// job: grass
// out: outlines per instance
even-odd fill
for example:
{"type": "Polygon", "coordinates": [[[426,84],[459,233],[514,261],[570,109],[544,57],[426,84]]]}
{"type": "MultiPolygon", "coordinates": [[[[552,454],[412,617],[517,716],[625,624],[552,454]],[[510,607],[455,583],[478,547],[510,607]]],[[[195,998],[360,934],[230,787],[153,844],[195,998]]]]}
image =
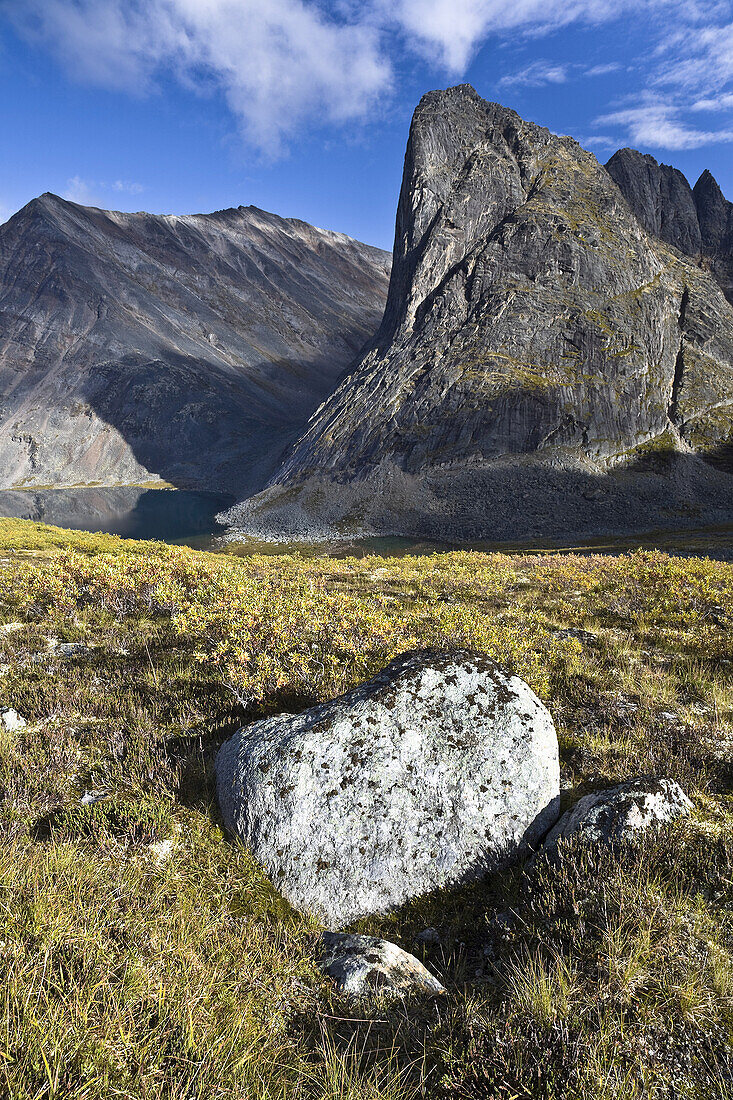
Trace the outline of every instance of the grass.
{"type": "Polygon", "coordinates": [[[0,1095],[16,1098],[250,1098],[257,1100],[468,1100],[570,1097],[723,1100],[733,1089],[733,565],[643,551],[621,557],[452,553],[417,558],[305,559],[291,555],[243,558],[53,529],[25,521],[0,521],[0,703],[27,718],[26,728],[0,736],[0,1095]],[[246,852],[223,835],[216,810],[212,764],[217,747],[242,721],[326,699],[362,680],[403,649],[429,644],[483,648],[526,677],[550,707],[559,731],[565,805],[586,791],[646,772],[677,778],[694,802],[694,815],[621,855],[569,846],[552,865],[543,858],[478,883],[418,899],[392,914],[359,922],[355,929],[385,936],[419,955],[450,990],[443,1001],[355,1007],[340,1000],[312,965],[318,923],[291,910],[246,852]],[[428,926],[438,929],[441,942],[420,947],[415,935],[428,926]],[[79,801],[88,790],[109,794],[88,806],[79,801]]]}

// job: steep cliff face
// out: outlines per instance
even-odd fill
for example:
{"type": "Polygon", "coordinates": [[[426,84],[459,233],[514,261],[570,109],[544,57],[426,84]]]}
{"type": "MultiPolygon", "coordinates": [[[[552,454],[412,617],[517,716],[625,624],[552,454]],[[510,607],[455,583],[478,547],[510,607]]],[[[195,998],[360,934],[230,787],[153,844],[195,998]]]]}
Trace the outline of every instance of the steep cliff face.
{"type": "Polygon", "coordinates": [[[117,213],[82,207],[47,194],[29,204],[0,229],[0,487],[165,481],[180,485],[254,492],[265,483],[282,453],[380,322],[391,265],[388,254],[345,237],[250,207],[185,217],[117,213]]]}
{"type": "Polygon", "coordinates": [[[694,195],[686,177],[674,167],[658,163],[651,155],[641,153],[633,149],[625,148],[616,152],[606,164],[606,168],[619,187],[635,215],[647,232],[678,248],[687,255],[697,256],[701,250],[701,235],[694,195]]]}
{"type": "Polygon", "coordinates": [[[704,171],[692,189],[681,172],[671,166],[658,164],[652,156],[630,149],[621,149],[607,162],[606,169],[620,188],[631,209],[646,230],[690,256],[713,275],[729,301],[733,302],[733,205],[725,199],[715,179],[709,171],[704,171]]]}
{"type": "Polygon", "coordinates": [[[701,233],[701,252],[710,262],[710,270],[721,286],[729,301],[733,302],[733,204],[724,198],[718,184],[710,172],[706,170],[702,173],[693,190],[701,233]]]}
{"type": "MultiPolygon", "coordinates": [[[[397,219],[393,269],[385,317],[374,344],[315,415],[268,491],[232,516],[287,526],[302,524],[308,515],[383,529],[476,537],[571,528],[572,498],[607,492],[596,483],[612,467],[641,459],[650,449],[717,450],[730,440],[733,390],[733,312],[711,277],[646,232],[598,161],[570,138],[556,136],[463,86],[426,95],[415,112],[409,139],[397,219]],[[536,518],[523,523],[516,492],[522,490],[536,518]],[[564,502],[565,517],[557,516],[554,501],[564,502]]],[[[629,505],[623,504],[620,526],[629,521],[629,505]]]]}

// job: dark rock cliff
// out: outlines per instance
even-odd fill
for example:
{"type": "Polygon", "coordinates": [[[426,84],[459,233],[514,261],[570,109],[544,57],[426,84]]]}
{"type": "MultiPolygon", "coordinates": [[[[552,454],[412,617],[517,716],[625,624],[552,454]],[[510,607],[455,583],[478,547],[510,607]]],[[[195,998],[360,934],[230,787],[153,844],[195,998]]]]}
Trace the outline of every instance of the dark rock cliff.
{"type": "Polygon", "coordinates": [[[621,149],[607,162],[606,169],[617,184],[633,212],[646,230],[693,258],[713,275],[729,301],[733,302],[733,204],[726,200],[712,174],[706,169],[692,189],[682,173],[671,166],[660,164],[651,156],[632,149],[621,149]]]}
{"type": "MultiPolygon", "coordinates": [[[[670,480],[654,483],[652,509],[630,485],[608,479],[610,469],[648,461],[650,452],[673,452],[686,457],[683,492],[685,507],[696,497],[722,498],[695,453],[718,452],[729,444],[733,428],[733,311],[710,276],[643,229],[603,167],[574,141],[524,121],[510,109],[485,101],[466,85],[426,95],[413,115],[397,218],[392,278],[384,320],[373,345],[314,416],[266,493],[231,514],[235,521],[295,529],[311,522],[471,538],[601,527],[649,526],[680,510],[677,488],[665,496],[670,480]],[[608,492],[620,514],[603,519],[586,501],[608,492]]],[[[684,194],[682,181],[670,174],[657,189],[684,194]]],[[[651,203],[657,183],[641,189],[651,203]]]]}
{"type": "Polygon", "coordinates": [[[265,484],[282,453],[381,321],[391,263],[388,254],[334,233],[248,207],[184,217],[118,213],[82,207],[48,194],[30,203],[0,229],[0,487],[165,480],[183,486],[254,492],[265,484]]]}
{"type": "Polygon", "coordinates": [[[677,168],[659,163],[650,155],[641,153],[633,149],[625,148],[616,152],[606,164],[606,169],[618,185],[632,210],[647,232],[678,248],[687,255],[699,255],[701,248],[701,235],[694,194],[686,178],[677,168]]]}

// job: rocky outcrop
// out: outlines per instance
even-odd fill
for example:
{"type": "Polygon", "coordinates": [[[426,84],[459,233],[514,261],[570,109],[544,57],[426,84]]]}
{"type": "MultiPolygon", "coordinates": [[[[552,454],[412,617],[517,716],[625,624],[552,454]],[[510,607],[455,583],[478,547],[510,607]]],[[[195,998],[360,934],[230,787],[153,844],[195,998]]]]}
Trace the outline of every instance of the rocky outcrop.
{"type": "Polygon", "coordinates": [[[701,233],[701,254],[708,262],[712,273],[723,289],[729,301],[733,302],[733,203],[725,199],[714,177],[707,170],[702,173],[693,190],[701,233]]]}
{"type": "Polygon", "coordinates": [[[584,843],[601,844],[618,843],[638,839],[650,829],[660,826],[692,811],[692,804],[678,784],[670,779],[638,778],[605,790],[583,796],[572,809],[565,813],[547,836],[544,847],[548,850],[556,849],[559,841],[575,838],[584,843]]]}
{"type": "Polygon", "coordinates": [[[387,911],[408,899],[492,871],[537,843],[557,818],[559,803],[558,744],[551,716],[525,682],[502,671],[489,657],[476,653],[421,651],[397,658],[369,682],[331,702],[296,715],[280,715],[243,728],[221,748],[216,761],[218,799],[226,826],[243,840],[290,903],[338,927],[366,915],[387,911]]]}
{"type": "MultiPolygon", "coordinates": [[[[733,435],[733,311],[711,276],[643,229],[604,168],[571,138],[557,136],[463,86],[426,95],[414,113],[397,216],[393,269],[384,320],[373,345],[314,416],[266,492],[230,515],[236,523],[297,531],[311,523],[461,539],[607,531],[679,524],[681,515],[731,517],[733,482],[712,472],[699,457],[725,449],[733,435]],[[640,476],[650,451],[685,457],[653,485],[640,476]]],[[[682,185],[672,176],[664,186],[682,185]]]]}
{"type": "Polygon", "coordinates": [[[0,487],[167,482],[183,487],[254,492],[265,484],[285,449],[379,323],[385,300],[390,262],[387,254],[346,237],[250,207],[182,217],[123,213],[86,208],[46,193],[0,227],[0,487]]]}
{"type": "Polygon", "coordinates": [[[321,937],[321,950],[318,964],[321,970],[334,981],[337,991],[350,999],[365,1001],[402,997],[412,994],[434,996],[447,993],[445,988],[417,958],[388,941],[372,936],[326,932],[321,937]]]}
{"type": "Polygon", "coordinates": [[[606,168],[622,192],[632,211],[647,231],[693,258],[713,275],[729,301],[733,302],[733,204],[726,200],[712,174],[706,169],[692,189],[682,173],[671,166],[660,164],[650,155],[626,148],[618,151],[606,164],[606,168]]]}
{"type": "Polygon", "coordinates": [[[653,156],[625,147],[616,152],[605,165],[606,169],[617,184],[633,212],[647,232],[691,256],[697,256],[701,249],[701,236],[697,211],[692,189],[683,173],[671,166],[658,163],[653,156]]]}

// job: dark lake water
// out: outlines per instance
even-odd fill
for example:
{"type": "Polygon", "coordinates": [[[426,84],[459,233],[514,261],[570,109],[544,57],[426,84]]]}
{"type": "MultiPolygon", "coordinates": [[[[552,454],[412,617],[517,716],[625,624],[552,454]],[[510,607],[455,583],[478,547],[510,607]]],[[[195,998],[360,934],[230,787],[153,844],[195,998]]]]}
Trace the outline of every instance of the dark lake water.
{"type": "Polygon", "coordinates": [[[279,554],[294,550],[309,556],[323,555],[344,556],[427,554],[456,549],[467,549],[521,553],[562,552],[619,554],[638,548],[660,549],[678,556],[704,555],[722,560],[733,560],[733,525],[650,532],[642,535],[604,537],[570,544],[542,539],[513,542],[477,542],[470,546],[401,537],[374,537],[337,540],[330,543],[269,543],[253,540],[223,545],[220,540],[225,531],[216,521],[215,516],[235,503],[231,496],[197,491],[154,489],[127,486],[116,488],[52,489],[44,490],[0,490],[0,517],[26,518],[66,528],[110,533],[136,539],[156,539],[171,543],[185,544],[200,549],[225,549],[229,552],[246,555],[254,553],[279,554]]]}
{"type": "Polygon", "coordinates": [[[0,516],[31,519],[60,527],[113,534],[136,539],[150,539],[201,546],[210,545],[216,533],[221,534],[224,530],[215,520],[216,514],[236,502],[232,496],[197,491],[152,489],[126,486],[118,488],[53,489],[45,490],[0,490],[0,516]]]}

